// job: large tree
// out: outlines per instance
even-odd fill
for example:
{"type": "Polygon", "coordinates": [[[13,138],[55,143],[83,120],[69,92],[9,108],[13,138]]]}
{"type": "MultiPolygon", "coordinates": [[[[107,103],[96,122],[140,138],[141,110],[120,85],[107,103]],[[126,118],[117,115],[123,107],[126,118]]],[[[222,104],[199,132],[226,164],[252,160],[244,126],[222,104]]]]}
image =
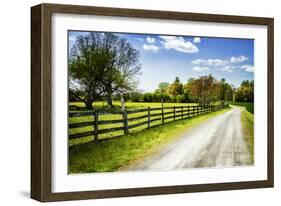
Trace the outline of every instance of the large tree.
{"type": "Polygon", "coordinates": [[[195,80],[194,81],[192,84],[192,94],[198,98],[199,103],[203,105],[208,104],[210,103],[212,99],[212,95],[214,91],[214,86],[216,79],[211,75],[207,75],[209,76],[202,76],[195,80]]]}
{"type": "Polygon", "coordinates": [[[167,101],[168,99],[169,101],[169,97],[167,93],[169,88],[169,83],[167,82],[160,82],[157,89],[155,91],[155,95],[158,95],[161,102],[163,103],[167,101]]]}
{"type": "Polygon", "coordinates": [[[76,42],[72,48],[70,53],[69,66],[69,73],[70,93],[75,96],[81,101],[85,103],[85,104],[88,109],[92,109],[92,104],[95,99],[99,98],[103,91],[101,83],[103,71],[105,66],[108,59],[103,53],[102,49],[100,46],[100,35],[95,34],[83,35],[77,36],[76,42]]]}
{"type": "Polygon", "coordinates": [[[183,85],[183,95],[185,102],[197,102],[198,100],[192,93],[192,86],[195,81],[195,78],[189,78],[186,84],[183,85]]]}
{"type": "Polygon", "coordinates": [[[183,86],[181,82],[180,81],[179,77],[176,77],[174,82],[173,83],[169,85],[168,92],[172,97],[175,97],[182,94],[183,92],[183,86]]]}
{"type": "Polygon", "coordinates": [[[109,106],[112,106],[112,94],[122,94],[133,89],[136,84],[135,76],[139,73],[140,69],[139,58],[139,52],[125,39],[110,33],[104,33],[90,32],[78,36],[71,50],[70,54],[69,69],[70,73],[69,78],[71,92],[78,98],[85,103],[88,109],[92,109],[92,103],[102,95],[106,95],[109,106]]]}
{"type": "Polygon", "coordinates": [[[112,94],[118,94],[122,95],[127,92],[133,91],[136,87],[137,82],[135,78],[139,73],[141,66],[139,62],[139,54],[138,50],[134,49],[132,45],[125,39],[109,33],[106,36],[105,49],[106,53],[109,53],[111,57],[109,63],[107,66],[103,75],[103,82],[102,80],[103,89],[107,95],[107,101],[108,105],[112,106],[112,94]]]}
{"type": "Polygon", "coordinates": [[[158,86],[160,93],[163,94],[167,92],[169,85],[169,83],[167,82],[160,82],[158,86]]]}

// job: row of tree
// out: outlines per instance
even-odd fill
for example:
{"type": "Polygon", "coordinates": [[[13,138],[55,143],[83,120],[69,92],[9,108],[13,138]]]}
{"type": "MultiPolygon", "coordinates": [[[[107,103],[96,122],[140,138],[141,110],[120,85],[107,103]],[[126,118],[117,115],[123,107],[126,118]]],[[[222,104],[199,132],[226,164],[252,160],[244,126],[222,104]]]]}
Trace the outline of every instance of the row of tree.
{"type": "Polygon", "coordinates": [[[143,94],[135,92],[127,95],[127,99],[134,101],[155,102],[162,102],[160,101],[169,102],[176,102],[180,103],[193,102],[198,102],[201,104],[208,104],[212,101],[232,101],[233,95],[234,87],[226,82],[224,78],[219,81],[211,75],[203,76],[197,78],[192,78],[188,79],[187,83],[181,83],[178,77],[175,78],[174,82],[170,83],[166,82],[161,82],[155,92],[151,93],[145,93],[143,94]]]}
{"type": "Polygon", "coordinates": [[[180,82],[180,80],[177,76],[174,81],[175,82],[170,83],[166,82],[161,82],[158,87],[154,92],[143,93],[133,92],[126,95],[126,99],[135,102],[175,102],[179,103],[196,102],[202,104],[208,104],[215,101],[231,101],[252,102],[254,97],[254,81],[244,80],[239,88],[235,89],[234,85],[228,84],[224,78],[218,80],[210,74],[206,76],[202,76],[198,78],[190,78],[185,84],[180,82]]]}

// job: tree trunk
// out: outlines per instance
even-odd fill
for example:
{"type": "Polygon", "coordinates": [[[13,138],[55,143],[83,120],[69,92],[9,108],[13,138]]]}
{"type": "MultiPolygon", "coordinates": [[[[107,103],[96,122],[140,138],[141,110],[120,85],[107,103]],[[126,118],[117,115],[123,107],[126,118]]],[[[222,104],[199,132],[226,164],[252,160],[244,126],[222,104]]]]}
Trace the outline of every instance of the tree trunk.
{"type": "Polygon", "coordinates": [[[113,105],[112,98],[112,94],[110,93],[108,93],[107,102],[108,106],[112,107],[113,105]]]}
{"type": "Polygon", "coordinates": [[[85,104],[87,109],[88,109],[92,110],[93,108],[92,103],[93,105],[93,101],[86,101],[85,104]]]}
{"type": "Polygon", "coordinates": [[[112,107],[113,106],[112,97],[112,86],[110,85],[108,85],[106,91],[107,89],[107,102],[108,106],[112,107]]]}

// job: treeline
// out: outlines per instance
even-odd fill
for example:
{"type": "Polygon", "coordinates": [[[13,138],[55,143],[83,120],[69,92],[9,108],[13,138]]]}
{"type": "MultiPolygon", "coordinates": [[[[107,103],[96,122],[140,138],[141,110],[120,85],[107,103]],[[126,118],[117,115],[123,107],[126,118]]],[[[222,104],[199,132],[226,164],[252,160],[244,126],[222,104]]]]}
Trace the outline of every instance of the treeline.
{"type": "Polygon", "coordinates": [[[178,77],[175,78],[174,82],[170,83],[166,82],[161,82],[158,87],[154,92],[141,93],[137,92],[133,92],[125,95],[126,101],[130,100],[134,102],[161,102],[190,103],[194,102],[202,104],[209,104],[216,101],[239,101],[243,102],[245,101],[249,102],[253,101],[254,96],[253,89],[254,82],[246,80],[242,82],[241,86],[237,89],[232,85],[226,82],[224,78],[217,80],[213,75],[209,75],[205,76],[202,76],[198,78],[190,78],[186,83],[182,83],[178,77]]]}

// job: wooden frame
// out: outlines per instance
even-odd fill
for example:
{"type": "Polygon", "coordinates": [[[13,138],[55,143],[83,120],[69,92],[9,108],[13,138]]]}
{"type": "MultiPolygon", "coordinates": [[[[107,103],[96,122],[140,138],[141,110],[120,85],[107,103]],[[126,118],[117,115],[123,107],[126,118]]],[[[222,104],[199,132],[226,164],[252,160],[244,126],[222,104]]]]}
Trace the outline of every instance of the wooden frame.
{"type": "Polygon", "coordinates": [[[227,190],[273,187],[274,179],[274,127],[274,106],[273,57],[274,20],[270,18],[249,17],[207,14],[175,12],[127,9],[97,7],[69,5],[41,4],[31,8],[31,109],[31,197],[42,202],[53,201],[72,200],[117,197],[147,195],[153,195],[177,193],[197,192],[227,190]],[[52,193],[51,188],[51,123],[52,119],[51,112],[51,33],[51,17],[53,13],[62,13],[86,15],[116,16],[123,17],[131,17],[194,21],[213,22],[266,25],[268,33],[268,61],[267,65],[268,85],[268,124],[267,139],[268,143],[267,152],[268,157],[267,162],[267,180],[261,181],[238,182],[209,184],[155,187],[144,188],[106,190],[59,193],[52,193]]]}

